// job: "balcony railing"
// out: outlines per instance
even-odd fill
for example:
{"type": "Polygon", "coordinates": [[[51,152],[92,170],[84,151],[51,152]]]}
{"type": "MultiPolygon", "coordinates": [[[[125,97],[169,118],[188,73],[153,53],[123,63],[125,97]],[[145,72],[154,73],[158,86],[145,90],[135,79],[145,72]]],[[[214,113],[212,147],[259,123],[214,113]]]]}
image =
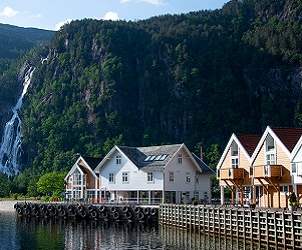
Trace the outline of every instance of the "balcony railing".
{"type": "Polygon", "coordinates": [[[262,165],[260,166],[254,166],[253,169],[253,176],[256,178],[263,178],[268,177],[266,178],[278,177],[282,177],[282,165],[262,165]]]}
{"type": "Polygon", "coordinates": [[[220,179],[223,180],[228,180],[243,179],[244,177],[244,169],[242,168],[230,168],[226,169],[221,169],[220,172],[220,179]]]}

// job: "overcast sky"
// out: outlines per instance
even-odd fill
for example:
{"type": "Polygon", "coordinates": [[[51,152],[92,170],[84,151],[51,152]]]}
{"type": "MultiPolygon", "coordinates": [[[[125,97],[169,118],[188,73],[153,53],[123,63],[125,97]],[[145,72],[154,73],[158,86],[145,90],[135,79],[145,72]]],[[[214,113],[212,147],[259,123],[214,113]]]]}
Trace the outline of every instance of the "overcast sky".
{"type": "Polygon", "coordinates": [[[171,13],[185,13],[191,11],[206,9],[214,9],[222,7],[228,0],[0,0],[0,23],[6,23],[24,27],[34,27],[55,30],[57,29],[68,20],[88,18],[107,19],[115,20],[119,19],[126,20],[134,20],[143,19],[157,15],[171,13]]]}

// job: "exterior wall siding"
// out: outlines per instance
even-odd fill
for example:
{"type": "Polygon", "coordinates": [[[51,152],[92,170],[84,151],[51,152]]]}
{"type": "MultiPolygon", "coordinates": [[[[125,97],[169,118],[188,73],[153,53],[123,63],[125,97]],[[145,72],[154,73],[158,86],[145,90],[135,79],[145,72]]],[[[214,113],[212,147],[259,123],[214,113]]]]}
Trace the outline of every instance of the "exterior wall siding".
{"type": "Polygon", "coordinates": [[[181,148],[181,150],[170,162],[165,169],[165,191],[186,192],[190,192],[190,198],[193,198],[195,192],[198,192],[199,199],[211,199],[211,182],[210,175],[206,174],[201,174],[197,172],[198,170],[195,165],[191,158],[185,150],[181,148]],[[174,182],[169,181],[169,175],[170,171],[174,173],[174,182]],[[182,164],[178,164],[178,154],[182,154],[182,164]],[[190,176],[191,181],[189,182],[186,181],[186,175],[190,176]],[[197,183],[196,178],[199,178],[197,183]]]}
{"type": "MultiPolygon", "coordinates": [[[[239,146],[239,164],[238,168],[242,168],[245,170],[244,173],[244,178],[243,185],[249,185],[251,184],[249,176],[250,167],[251,165],[246,155],[243,153],[241,148],[239,146]]],[[[228,150],[227,154],[222,164],[220,169],[222,170],[224,169],[228,169],[232,167],[231,162],[231,145],[228,150]]],[[[221,180],[219,182],[221,186],[226,186],[225,182],[221,180]]]]}
{"type": "Polygon", "coordinates": [[[289,156],[287,155],[279,144],[277,144],[277,150],[276,163],[283,166],[282,169],[282,175],[283,175],[280,181],[282,183],[286,183],[291,184],[291,162],[289,156]]]}
{"type": "Polygon", "coordinates": [[[163,176],[162,172],[156,171],[149,171],[153,172],[153,176],[154,180],[152,183],[147,182],[147,172],[141,170],[137,168],[134,164],[121,154],[116,151],[100,170],[100,178],[102,185],[102,189],[110,191],[136,191],[138,190],[143,191],[154,190],[154,191],[163,189],[163,176]],[[122,183],[122,175],[123,171],[128,173],[129,183],[122,183]],[[109,183],[109,176],[110,172],[114,174],[114,183],[109,183]],[[121,164],[116,164],[116,158],[117,154],[122,156],[121,160],[121,164]]]}

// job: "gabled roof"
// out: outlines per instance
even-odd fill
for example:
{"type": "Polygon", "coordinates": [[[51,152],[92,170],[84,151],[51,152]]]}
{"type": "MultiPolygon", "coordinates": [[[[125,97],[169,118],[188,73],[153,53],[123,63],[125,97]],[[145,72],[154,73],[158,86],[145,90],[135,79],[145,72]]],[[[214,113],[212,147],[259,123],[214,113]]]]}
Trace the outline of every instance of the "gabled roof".
{"type": "Polygon", "coordinates": [[[184,148],[191,158],[196,167],[202,172],[204,168],[208,171],[206,164],[204,162],[198,163],[196,159],[184,144],[173,144],[171,145],[165,145],[145,147],[136,147],[120,146],[116,146],[112,148],[105,158],[98,164],[97,171],[101,168],[107,159],[110,159],[110,155],[117,150],[132,162],[138,168],[144,170],[150,170],[154,171],[158,170],[162,170],[168,165],[171,160],[177,153],[181,148],[184,148]],[[152,156],[166,156],[160,160],[148,160],[147,162],[146,158],[152,156]]]}
{"type": "Polygon", "coordinates": [[[291,157],[291,153],[298,142],[302,134],[302,128],[270,128],[268,125],[260,140],[256,148],[254,154],[253,152],[252,161],[254,161],[255,160],[257,155],[267,136],[269,134],[276,140],[283,149],[285,153],[286,153],[288,157],[291,157]]]}
{"type": "Polygon", "coordinates": [[[79,170],[82,174],[87,173],[89,173],[86,171],[88,171],[94,175],[96,177],[94,170],[98,164],[101,160],[101,158],[96,158],[84,156],[86,157],[84,157],[80,155],[78,159],[77,159],[75,163],[66,176],[65,179],[66,180],[69,175],[76,169],[80,169],[79,170]],[[84,161],[83,162],[86,166],[85,168],[79,164],[80,161],[84,161]]]}
{"type": "Polygon", "coordinates": [[[194,158],[198,164],[202,173],[215,174],[215,171],[209,167],[206,163],[196,155],[193,152],[192,154],[194,158]]]}
{"type": "Polygon", "coordinates": [[[224,151],[217,165],[217,169],[219,169],[223,163],[231,146],[233,142],[236,142],[241,151],[245,156],[250,163],[251,161],[251,157],[260,139],[260,136],[258,135],[249,134],[245,135],[241,135],[237,137],[235,134],[232,134],[224,151]]]}
{"type": "Polygon", "coordinates": [[[302,128],[271,128],[278,137],[287,148],[291,153],[292,151],[299,140],[302,134],[302,128]]]}
{"type": "Polygon", "coordinates": [[[90,167],[93,171],[97,166],[100,162],[101,162],[102,158],[97,158],[85,156],[82,156],[82,157],[90,167]]]}
{"type": "Polygon", "coordinates": [[[166,166],[169,161],[175,153],[179,150],[182,145],[183,144],[175,144],[171,145],[152,146],[148,147],[135,147],[119,146],[120,150],[122,150],[125,155],[138,167],[140,168],[151,167],[162,167],[166,166]],[[157,156],[160,155],[167,155],[167,156],[164,160],[158,161],[145,161],[145,159],[149,156],[157,156]]]}
{"type": "Polygon", "coordinates": [[[293,161],[295,160],[295,157],[300,150],[301,150],[302,142],[302,135],[299,140],[293,150],[292,149],[290,160],[293,161]]]}
{"type": "Polygon", "coordinates": [[[254,151],[257,146],[258,142],[260,141],[261,137],[260,135],[251,134],[248,134],[244,135],[240,135],[237,137],[242,145],[245,149],[249,155],[249,156],[253,156],[252,155],[254,151]]]}

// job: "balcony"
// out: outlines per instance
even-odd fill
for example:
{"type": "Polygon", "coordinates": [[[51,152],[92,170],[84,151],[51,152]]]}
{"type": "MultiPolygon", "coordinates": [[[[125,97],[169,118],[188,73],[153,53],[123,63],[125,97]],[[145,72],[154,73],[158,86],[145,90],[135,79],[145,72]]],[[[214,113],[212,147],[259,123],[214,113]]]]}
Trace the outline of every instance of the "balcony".
{"type": "Polygon", "coordinates": [[[278,178],[282,177],[282,165],[263,165],[259,166],[254,166],[253,172],[253,177],[258,178],[272,178],[276,177],[278,178]]]}
{"type": "Polygon", "coordinates": [[[220,172],[220,179],[223,180],[234,180],[243,179],[244,177],[244,171],[246,171],[242,168],[229,168],[227,169],[221,169],[220,172]]]}

